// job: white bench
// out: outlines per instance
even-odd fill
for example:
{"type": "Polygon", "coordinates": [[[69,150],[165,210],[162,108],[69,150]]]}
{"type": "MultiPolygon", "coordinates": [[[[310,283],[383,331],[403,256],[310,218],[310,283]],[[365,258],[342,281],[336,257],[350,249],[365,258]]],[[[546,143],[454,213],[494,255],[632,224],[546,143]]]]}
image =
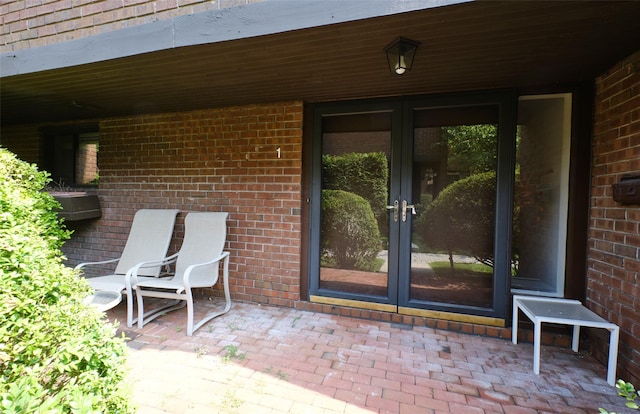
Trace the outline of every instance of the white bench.
{"type": "Polygon", "coordinates": [[[539,375],[540,361],[541,333],[542,323],[551,323],[569,325],[573,326],[572,350],[578,353],[579,345],[580,326],[608,329],[610,333],[610,340],[607,377],[607,381],[612,387],[615,383],[619,335],[619,327],[607,321],[582,305],[580,301],[576,300],[554,298],[513,295],[513,311],[512,342],[517,345],[518,310],[522,311],[534,324],[534,352],[533,369],[535,374],[539,375]]]}

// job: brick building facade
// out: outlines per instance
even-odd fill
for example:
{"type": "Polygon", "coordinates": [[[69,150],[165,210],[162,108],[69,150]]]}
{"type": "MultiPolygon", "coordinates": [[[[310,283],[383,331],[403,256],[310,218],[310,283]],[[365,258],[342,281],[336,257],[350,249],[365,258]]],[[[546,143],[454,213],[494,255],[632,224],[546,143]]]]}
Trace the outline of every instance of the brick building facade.
{"type": "MultiPolygon", "coordinates": [[[[178,208],[184,211],[225,211],[229,213],[228,230],[228,246],[235,254],[231,270],[237,277],[231,281],[232,296],[236,299],[291,307],[299,299],[300,235],[300,203],[302,132],[302,106],[299,101],[183,113],[105,120],[100,123],[101,138],[100,151],[100,193],[103,212],[115,211],[126,224],[138,208],[178,208]]],[[[69,257],[92,260],[103,256],[106,249],[115,255],[121,250],[121,240],[111,247],[98,239],[112,224],[105,219],[96,225],[107,227],[87,232],[89,239],[72,241],[67,246],[69,257]],[[96,251],[89,251],[84,246],[95,246],[96,251]]]]}
{"type": "MultiPolygon", "coordinates": [[[[232,299],[442,328],[510,338],[510,329],[465,322],[454,318],[446,320],[309,301],[306,249],[309,235],[309,188],[313,187],[309,156],[312,124],[310,104],[358,98],[364,99],[512,88],[520,95],[571,91],[576,83],[595,85],[595,94],[584,101],[595,110],[593,119],[581,119],[584,140],[592,139],[591,154],[573,155],[580,165],[591,163],[591,170],[573,170],[574,177],[591,177],[587,241],[570,242],[569,251],[587,243],[586,274],[572,275],[586,285],[586,291],[566,289],[597,313],[622,327],[617,376],[640,384],[640,285],[638,248],[640,244],[638,204],[623,205],[612,200],[611,186],[625,174],[640,171],[640,52],[633,48],[593,64],[595,72],[561,72],[574,65],[574,56],[546,71],[529,69],[551,66],[529,62],[521,73],[511,72],[510,55],[495,56],[501,65],[485,69],[481,63],[493,60],[473,55],[473,46],[464,49],[477,66],[448,55],[451,67],[442,63],[443,72],[426,71],[425,79],[442,79],[440,84],[429,84],[416,69],[405,79],[390,78],[385,66],[383,75],[359,75],[358,70],[379,64],[370,58],[352,59],[351,46],[360,53],[363,21],[369,24],[370,35],[396,33],[399,19],[418,15],[407,27],[419,27],[418,20],[448,21],[438,14],[449,9],[465,26],[452,31],[473,30],[462,17],[489,9],[485,17],[501,14],[489,5],[457,5],[455,1],[443,8],[421,5],[369,15],[351,10],[342,17],[337,12],[319,23],[307,23],[302,14],[278,16],[283,22],[305,21],[278,31],[268,24],[261,34],[282,35],[282,56],[258,42],[263,37],[238,34],[256,24],[249,13],[254,6],[269,7],[270,0],[168,1],[54,1],[24,0],[0,4],[2,63],[25,58],[32,73],[44,73],[44,78],[33,80],[43,91],[43,97],[31,98],[32,89],[18,90],[30,109],[43,105],[57,110],[61,101],[49,103],[49,83],[67,80],[64,59],[52,58],[61,71],[38,69],[34,58],[40,50],[46,57],[50,47],[112,34],[115,46],[136,42],[135,36],[120,44],[118,35],[125,29],[150,27],[154,22],[173,21],[175,25],[195,14],[205,15],[207,26],[230,19],[241,27],[228,39],[217,40],[223,46],[258,39],[257,45],[242,43],[248,54],[246,67],[275,76],[282,70],[268,65],[271,61],[292,66],[291,75],[269,90],[269,78],[244,84],[232,77],[224,78],[211,90],[180,92],[180,85],[165,102],[155,87],[133,109],[108,112],[56,112],[56,116],[34,115],[3,115],[1,144],[29,162],[42,163],[47,154],[41,138],[42,128],[92,124],[99,132],[99,187],[88,190],[99,195],[103,218],[67,223],[75,235],[64,247],[70,264],[118,256],[125,241],[133,214],[140,208],[178,208],[183,211],[229,211],[228,248],[231,252],[231,289],[232,299]],[[195,109],[166,110],[168,100],[191,102],[199,94],[222,96],[195,109]],[[340,63],[353,63],[357,69],[322,72],[322,57],[338,55],[340,63]],[[323,32],[330,37],[320,39],[333,47],[305,52],[323,32]],[[296,60],[309,64],[297,73],[293,65],[296,60]],[[293,59],[287,53],[287,46],[297,49],[293,59]],[[155,99],[160,111],[147,103],[155,99]],[[341,23],[329,28],[333,18],[341,23]],[[469,73],[455,72],[466,66],[469,73]]],[[[93,66],[78,75],[97,87],[111,75],[109,66],[93,66]]],[[[173,60],[186,59],[182,48],[172,45],[155,50],[152,45],[138,56],[159,52],[173,60]]],[[[592,352],[606,362],[607,335],[592,331],[592,352]]],[[[612,21],[619,26],[640,13],[637,7],[628,4],[612,21]]],[[[13,97],[16,91],[5,86],[25,74],[18,68],[3,80],[3,94],[13,97]]],[[[131,100],[126,75],[114,93],[119,101],[131,100]]],[[[170,251],[176,251],[180,244],[184,214],[180,214],[170,251]]],[[[218,73],[224,72],[224,65],[214,67],[202,85],[215,84],[218,73]]],[[[612,37],[603,43],[602,55],[620,40],[612,37]]],[[[217,50],[204,50],[202,56],[214,63],[217,50]]],[[[220,48],[222,59],[244,54],[220,48]]],[[[345,2],[328,2],[327,8],[351,7],[345,2]]],[[[127,33],[140,34],[141,43],[150,42],[144,31],[127,33]]],[[[598,22],[598,9],[584,21],[598,22]]],[[[563,14],[572,15],[571,5],[561,5],[563,14]]],[[[477,33],[493,26],[479,21],[477,33]]],[[[537,20],[517,10],[524,22],[537,20]]],[[[513,60],[527,61],[529,54],[516,55],[513,60]]],[[[551,35],[549,49],[561,42],[551,35]]],[[[95,108],[112,104],[95,100],[95,108]]],[[[373,53],[381,53],[383,45],[375,45],[373,53]]],[[[71,66],[103,63],[82,61],[71,66]]],[[[633,32],[627,32],[628,42],[633,44],[633,32]]],[[[509,50],[528,49],[524,44],[509,50]]],[[[83,86],[76,91],[85,98],[83,86]]],[[[513,19],[516,12],[501,19],[513,19]]],[[[113,74],[123,69],[113,66],[113,74]]]]}
{"type": "MultiPolygon", "coordinates": [[[[640,258],[640,211],[637,204],[625,204],[614,202],[612,186],[625,174],[637,174],[640,168],[640,53],[636,53],[617,64],[597,79],[596,84],[592,179],[587,284],[587,304],[593,310],[621,327],[620,365],[622,377],[630,378],[634,383],[640,382],[640,258]]],[[[598,337],[597,349],[601,356],[606,352],[606,338],[598,337]]]]}

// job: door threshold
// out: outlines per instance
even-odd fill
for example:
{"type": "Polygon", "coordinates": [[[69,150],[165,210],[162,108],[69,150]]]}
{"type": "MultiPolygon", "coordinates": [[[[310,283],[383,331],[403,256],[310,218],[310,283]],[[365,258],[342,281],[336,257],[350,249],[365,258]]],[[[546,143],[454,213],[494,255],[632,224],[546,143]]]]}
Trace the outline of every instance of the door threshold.
{"type": "Polygon", "coordinates": [[[385,312],[431,319],[435,319],[496,327],[506,327],[506,319],[496,318],[481,316],[438,311],[403,307],[395,305],[347,299],[311,295],[308,302],[321,304],[385,312]]]}
{"type": "Polygon", "coordinates": [[[450,321],[460,322],[499,327],[505,327],[507,322],[503,319],[482,316],[463,314],[448,312],[430,310],[402,307],[398,307],[398,313],[404,315],[416,316],[433,319],[440,319],[450,321]]]}
{"type": "Polygon", "coordinates": [[[328,297],[311,295],[309,298],[309,302],[331,305],[350,307],[354,308],[388,312],[393,313],[397,313],[398,307],[395,305],[379,303],[345,299],[328,297]]]}

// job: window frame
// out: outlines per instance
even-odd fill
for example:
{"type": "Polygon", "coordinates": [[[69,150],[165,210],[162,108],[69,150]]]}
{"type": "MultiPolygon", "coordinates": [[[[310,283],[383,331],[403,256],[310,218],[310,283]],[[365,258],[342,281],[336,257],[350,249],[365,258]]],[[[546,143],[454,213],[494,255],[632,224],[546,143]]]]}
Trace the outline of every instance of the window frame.
{"type": "Polygon", "coordinates": [[[82,140],[81,136],[88,134],[99,133],[99,128],[97,123],[76,125],[42,127],[41,132],[41,159],[40,164],[44,170],[50,173],[52,182],[51,185],[62,189],[69,188],[73,189],[78,188],[83,189],[94,188],[98,188],[98,182],[92,183],[80,183],[76,182],[77,174],[77,163],[79,154],[79,150],[82,140]],[[57,137],[71,144],[71,151],[64,155],[64,149],[61,149],[56,143],[57,137]]]}

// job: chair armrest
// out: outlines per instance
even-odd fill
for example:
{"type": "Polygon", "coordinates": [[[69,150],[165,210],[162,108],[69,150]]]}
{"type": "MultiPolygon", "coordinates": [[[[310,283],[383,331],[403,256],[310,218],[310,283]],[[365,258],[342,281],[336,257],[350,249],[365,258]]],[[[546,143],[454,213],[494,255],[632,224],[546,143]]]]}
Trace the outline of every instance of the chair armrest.
{"type": "Polygon", "coordinates": [[[120,260],[120,258],[117,258],[113,259],[101,261],[91,262],[84,262],[79,264],[75,266],[74,270],[78,270],[82,268],[83,267],[91,265],[98,265],[103,264],[112,263],[116,262],[120,260]]]}
{"type": "Polygon", "coordinates": [[[230,252],[223,252],[222,254],[211,260],[206,262],[195,264],[188,266],[184,273],[183,277],[183,281],[186,286],[191,286],[190,282],[189,284],[190,275],[193,269],[200,267],[206,266],[217,263],[224,259],[224,261],[228,263],[230,255],[230,252]]]}
{"type": "Polygon", "coordinates": [[[133,268],[129,269],[125,276],[125,282],[128,287],[132,287],[136,285],[138,281],[137,277],[138,275],[138,270],[141,268],[161,266],[165,266],[169,265],[173,263],[177,260],[178,254],[177,253],[158,261],[153,261],[141,262],[135,265],[133,268]]]}

